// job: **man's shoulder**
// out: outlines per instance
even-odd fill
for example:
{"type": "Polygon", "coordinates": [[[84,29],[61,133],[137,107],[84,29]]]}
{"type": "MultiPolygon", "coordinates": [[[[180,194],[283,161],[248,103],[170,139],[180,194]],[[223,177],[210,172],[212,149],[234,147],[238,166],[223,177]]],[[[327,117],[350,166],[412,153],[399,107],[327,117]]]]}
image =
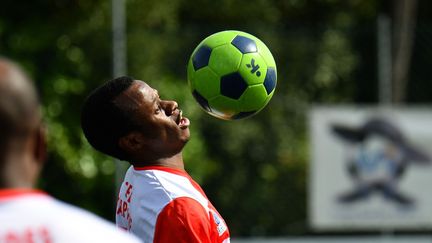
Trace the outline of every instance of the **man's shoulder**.
{"type": "Polygon", "coordinates": [[[118,228],[112,223],[100,217],[95,214],[75,206],[66,203],[58,200],[53,200],[53,210],[58,212],[52,212],[61,217],[64,223],[63,227],[68,228],[73,228],[78,231],[85,235],[91,235],[87,232],[91,232],[92,238],[97,239],[105,239],[110,240],[107,242],[116,242],[115,239],[120,240],[120,239],[129,240],[125,242],[139,242],[127,233],[118,228]]]}
{"type": "Polygon", "coordinates": [[[53,199],[50,206],[53,213],[53,215],[62,215],[66,216],[67,215],[71,217],[70,219],[73,220],[78,220],[91,223],[97,224],[101,223],[103,224],[108,223],[103,219],[90,212],[73,205],[64,202],[56,199],[53,199]],[[54,214],[55,211],[56,214],[54,214]]]}
{"type": "Polygon", "coordinates": [[[148,170],[144,171],[135,171],[135,175],[132,182],[126,177],[124,183],[125,190],[132,185],[132,190],[134,195],[141,199],[153,201],[158,198],[159,204],[165,204],[179,197],[187,197],[192,198],[205,206],[208,202],[208,201],[205,195],[199,187],[195,185],[189,177],[160,170],[148,170]]]}
{"type": "Polygon", "coordinates": [[[205,206],[195,199],[190,197],[178,197],[166,205],[165,206],[163,210],[165,212],[169,212],[168,214],[176,215],[180,217],[188,217],[192,216],[202,218],[208,219],[209,213],[209,209],[205,206]]]}

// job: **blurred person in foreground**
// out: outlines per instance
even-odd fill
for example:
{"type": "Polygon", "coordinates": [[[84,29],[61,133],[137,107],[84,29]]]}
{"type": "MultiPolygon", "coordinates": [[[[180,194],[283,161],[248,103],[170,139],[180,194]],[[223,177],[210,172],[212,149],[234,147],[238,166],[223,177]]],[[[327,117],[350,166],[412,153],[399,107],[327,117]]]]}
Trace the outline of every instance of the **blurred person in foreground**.
{"type": "Polygon", "coordinates": [[[0,57],[0,242],[12,243],[13,242],[26,243],[41,242],[45,243],[118,242],[136,243],[140,241],[128,233],[120,231],[112,224],[88,212],[61,202],[34,188],[44,163],[46,152],[45,136],[41,118],[39,101],[34,86],[19,67],[11,61],[0,57]]]}
{"type": "Polygon", "coordinates": [[[94,148],[118,159],[128,161],[131,165],[126,174],[119,192],[116,214],[116,222],[118,226],[137,235],[145,242],[182,242],[186,243],[203,242],[230,242],[229,231],[223,219],[210,202],[201,188],[189,175],[185,170],[182,155],[182,151],[190,136],[189,127],[190,123],[188,119],[182,116],[182,112],[175,101],[161,99],[157,91],[144,82],[127,77],[119,77],[104,84],[92,92],[86,100],[83,107],[81,119],[82,128],[87,139],[94,148]]]}

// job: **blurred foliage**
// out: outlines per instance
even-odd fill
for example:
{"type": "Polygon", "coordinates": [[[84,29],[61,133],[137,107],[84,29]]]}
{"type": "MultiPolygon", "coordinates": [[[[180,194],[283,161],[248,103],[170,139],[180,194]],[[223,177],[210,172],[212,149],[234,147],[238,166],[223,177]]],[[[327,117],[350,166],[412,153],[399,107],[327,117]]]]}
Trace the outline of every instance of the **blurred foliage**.
{"type": "MultiPolygon", "coordinates": [[[[163,98],[177,100],[191,122],[192,138],[184,152],[187,170],[203,187],[209,197],[227,221],[233,236],[297,235],[310,233],[307,223],[307,182],[309,151],[309,142],[307,126],[307,113],[310,103],[373,103],[377,101],[376,55],[376,17],[379,12],[391,12],[391,1],[329,0],[278,0],[272,1],[258,0],[240,1],[232,0],[210,1],[159,0],[155,1],[127,0],[128,75],[147,82],[158,90],[163,98]],[[211,117],[201,111],[189,92],[186,79],[186,66],[189,56],[197,44],[208,35],[225,29],[236,29],[248,32],[262,39],[272,51],[278,67],[278,85],[275,95],[267,107],[254,117],[244,120],[228,122],[211,117]]],[[[0,54],[16,60],[25,66],[35,80],[42,96],[45,119],[49,133],[49,157],[39,186],[58,198],[83,207],[111,220],[114,216],[115,189],[113,160],[94,151],[84,139],[79,124],[80,109],[84,98],[93,89],[112,76],[111,6],[109,1],[63,0],[50,1],[46,0],[30,1],[4,0],[0,9],[0,54]]],[[[432,24],[419,24],[418,34],[423,42],[417,43],[414,52],[412,80],[408,92],[409,102],[430,102],[431,81],[428,71],[432,24]]],[[[421,0],[419,19],[426,21],[430,11],[425,10],[430,3],[421,0]]]]}

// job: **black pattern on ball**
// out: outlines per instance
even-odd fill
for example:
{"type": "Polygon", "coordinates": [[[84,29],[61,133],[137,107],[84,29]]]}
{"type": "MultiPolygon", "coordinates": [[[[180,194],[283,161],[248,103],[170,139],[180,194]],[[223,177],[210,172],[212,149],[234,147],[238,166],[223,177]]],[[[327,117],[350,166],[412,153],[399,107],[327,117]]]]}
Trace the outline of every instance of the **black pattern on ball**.
{"type": "Polygon", "coordinates": [[[211,48],[205,45],[203,45],[197,50],[192,60],[195,71],[199,69],[208,65],[210,57],[212,50],[211,48]]]}
{"type": "Polygon", "coordinates": [[[247,82],[245,81],[239,73],[235,72],[221,77],[220,90],[222,95],[234,99],[238,99],[243,93],[247,88],[248,86],[247,82]]]}
{"type": "Polygon", "coordinates": [[[249,112],[241,112],[231,117],[233,119],[240,119],[245,118],[251,116],[257,112],[258,111],[251,111],[249,112]]]}
{"type": "Polygon", "coordinates": [[[244,54],[249,53],[253,53],[258,51],[255,41],[246,37],[238,35],[232,40],[231,44],[233,45],[244,54]]]}
{"type": "Polygon", "coordinates": [[[192,93],[195,99],[206,111],[211,112],[211,109],[207,100],[195,90],[192,93]]]}
{"type": "Polygon", "coordinates": [[[275,68],[270,67],[267,69],[267,73],[264,81],[264,85],[267,92],[267,94],[269,94],[275,89],[276,83],[276,72],[275,68]]]}

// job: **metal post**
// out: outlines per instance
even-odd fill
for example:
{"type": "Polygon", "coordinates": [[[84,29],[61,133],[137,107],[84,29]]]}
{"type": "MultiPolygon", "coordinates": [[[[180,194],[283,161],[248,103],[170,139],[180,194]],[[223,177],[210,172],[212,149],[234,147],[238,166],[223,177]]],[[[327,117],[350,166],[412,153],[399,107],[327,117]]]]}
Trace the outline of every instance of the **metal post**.
{"type": "Polygon", "coordinates": [[[125,0],[112,0],[112,16],[113,50],[113,76],[116,77],[124,75],[127,73],[126,40],[126,19],[125,0]]]}
{"type": "Polygon", "coordinates": [[[391,35],[391,22],[389,17],[385,15],[379,14],[377,22],[377,47],[378,69],[379,91],[379,103],[384,106],[391,105],[392,101],[392,89],[393,91],[392,82],[392,54],[391,47],[392,49],[391,35]]]}
{"type": "MultiPolygon", "coordinates": [[[[127,71],[127,63],[126,40],[126,17],[125,0],[112,0],[112,22],[113,54],[113,63],[112,61],[113,69],[113,76],[117,77],[126,75],[127,71]]],[[[127,168],[127,163],[117,160],[114,161],[116,170],[115,175],[115,181],[116,193],[115,198],[117,198],[118,192],[123,179],[123,177],[127,168]]]]}
{"type": "MultiPolygon", "coordinates": [[[[387,113],[387,110],[391,105],[393,101],[392,68],[392,45],[391,26],[391,22],[390,18],[386,15],[380,14],[377,20],[377,47],[378,69],[379,93],[379,103],[381,107],[383,113],[381,115],[387,113]]],[[[381,242],[391,242],[394,236],[393,229],[381,229],[381,242]]]]}

